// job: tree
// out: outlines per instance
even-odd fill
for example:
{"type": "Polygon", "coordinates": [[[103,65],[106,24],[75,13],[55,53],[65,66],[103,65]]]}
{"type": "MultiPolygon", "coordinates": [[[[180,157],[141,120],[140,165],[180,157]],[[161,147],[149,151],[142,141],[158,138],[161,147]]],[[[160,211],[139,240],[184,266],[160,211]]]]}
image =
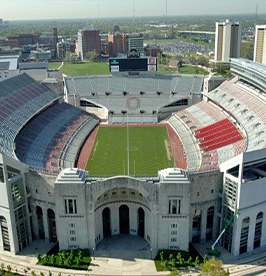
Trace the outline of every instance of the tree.
{"type": "Polygon", "coordinates": [[[208,260],[208,256],[206,255],[204,255],[203,263],[207,262],[208,260]]]}
{"type": "Polygon", "coordinates": [[[192,257],[190,256],[187,262],[188,265],[191,266],[193,265],[192,257]]]}
{"type": "Polygon", "coordinates": [[[42,261],[41,260],[41,257],[39,253],[38,252],[37,257],[38,262],[42,261]]]}
{"type": "Polygon", "coordinates": [[[78,259],[79,257],[82,261],[83,256],[83,252],[84,251],[80,250],[78,252],[78,259]]]}
{"type": "Polygon", "coordinates": [[[51,256],[51,261],[54,266],[56,263],[56,258],[54,254],[51,256]]]}
{"type": "Polygon", "coordinates": [[[202,66],[208,67],[209,65],[209,61],[206,57],[202,56],[201,55],[198,59],[198,64],[202,66]]]}
{"type": "Polygon", "coordinates": [[[45,276],[43,272],[40,272],[40,276],[45,276]]]}
{"type": "Polygon", "coordinates": [[[218,260],[213,257],[214,258],[212,258],[204,263],[203,262],[202,268],[202,272],[201,270],[200,276],[228,276],[230,275],[229,271],[225,271],[223,267],[222,266],[223,264],[221,260],[218,260]]]}
{"type": "Polygon", "coordinates": [[[7,269],[8,273],[12,273],[11,272],[12,269],[10,265],[7,265],[7,269]]]}
{"type": "Polygon", "coordinates": [[[197,256],[194,263],[196,264],[194,265],[198,265],[196,266],[200,265],[200,260],[198,256],[197,256]]]}
{"type": "Polygon", "coordinates": [[[61,254],[59,257],[59,263],[58,261],[59,266],[63,266],[64,264],[63,256],[61,254]]]}
{"type": "Polygon", "coordinates": [[[95,61],[96,60],[98,55],[97,56],[96,50],[92,50],[94,51],[90,51],[86,54],[86,58],[91,61],[95,61]]]}
{"type": "Polygon", "coordinates": [[[49,263],[49,256],[47,255],[46,254],[44,258],[46,263],[49,263]]]}
{"type": "Polygon", "coordinates": [[[252,42],[248,42],[246,43],[242,43],[241,50],[241,57],[244,58],[251,60],[253,60],[254,50],[254,43],[252,42]]]}
{"type": "Polygon", "coordinates": [[[34,270],[32,271],[31,272],[31,276],[36,276],[36,272],[34,270]]]}
{"type": "Polygon", "coordinates": [[[1,272],[4,272],[4,263],[1,263],[1,272]]]}
{"type": "Polygon", "coordinates": [[[160,256],[161,262],[164,262],[164,253],[162,252],[160,252],[160,256]]]}

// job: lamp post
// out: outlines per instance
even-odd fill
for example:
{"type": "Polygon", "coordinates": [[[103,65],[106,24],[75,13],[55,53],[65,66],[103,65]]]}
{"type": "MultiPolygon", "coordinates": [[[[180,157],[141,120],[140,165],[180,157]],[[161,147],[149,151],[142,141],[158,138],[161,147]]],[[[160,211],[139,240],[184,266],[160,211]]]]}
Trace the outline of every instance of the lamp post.
{"type": "Polygon", "coordinates": [[[93,247],[93,258],[95,261],[95,252],[94,251],[95,249],[93,247]]]}
{"type": "Polygon", "coordinates": [[[152,247],[150,250],[151,254],[151,261],[152,259],[152,249],[153,251],[152,247]]]}

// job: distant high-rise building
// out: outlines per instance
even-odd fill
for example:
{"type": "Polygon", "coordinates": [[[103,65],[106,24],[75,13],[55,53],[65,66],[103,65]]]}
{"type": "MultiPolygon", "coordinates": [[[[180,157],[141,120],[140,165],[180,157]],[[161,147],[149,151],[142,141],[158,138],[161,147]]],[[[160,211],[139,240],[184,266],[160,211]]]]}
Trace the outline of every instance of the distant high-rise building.
{"type": "Polygon", "coordinates": [[[256,28],[255,38],[254,55],[254,62],[263,63],[261,64],[266,64],[266,25],[257,25],[256,28]]]}
{"type": "Polygon", "coordinates": [[[55,39],[56,44],[58,41],[58,32],[57,27],[53,27],[52,31],[52,35],[55,39]]]}
{"type": "Polygon", "coordinates": [[[225,62],[225,63],[229,62],[230,57],[231,58],[239,58],[241,53],[241,46],[242,28],[241,24],[239,22],[233,23],[228,20],[225,21],[227,22],[216,22],[216,33],[215,50],[215,54],[214,61],[217,62],[225,62]]]}
{"type": "Polygon", "coordinates": [[[95,51],[97,55],[100,55],[101,53],[101,41],[99,33],[99,30],[80,30],[78,33],[78,35],[79,53],[82,60],[85,58],[87,53],[90,52],[95,51]]]}
{"type": "Polygon", "coordinates": [[[117,54],[122,53],[124,52],[123,47],[123,42],[122,35],[118,33],[114,33],[116,34],[110,34],[108,35],[109,51],[110,56],[117,56],[117,54]]]}
{"type": "Polygon", "coordinates": [[[136,49],[139,53],[143,53],[144,51],[144,46],[143,39],[142,35],[129,35],[128,40],[128,51],[133,50],[131,49],[136,49]]]}

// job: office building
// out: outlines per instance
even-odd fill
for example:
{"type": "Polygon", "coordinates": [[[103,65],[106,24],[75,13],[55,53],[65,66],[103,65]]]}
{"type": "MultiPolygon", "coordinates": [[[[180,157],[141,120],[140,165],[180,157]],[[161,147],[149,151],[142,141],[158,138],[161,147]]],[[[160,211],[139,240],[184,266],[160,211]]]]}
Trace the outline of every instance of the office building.
{"type": "Polygon", "coordinates": [[[98,56],[101,55],[101,41],[99,33],[99,30],[80,30],[78,33],[79,54],[82,60],[86,58],[87,53],[90,52],[95,51],[98,56]]]}
{"type": "Polygon", "coordinates": [[[266,64],[266,25],[257,25],[256,28],[255,38],[254,55],[254,62],[263,63],[261,64],[266,64]]]}
{"type": "Polygon", "coordinates": [[[217,62],[228,63],[230,58],[239,58],[241,53],[241,40],[242,28],[241,24],[237,22],[233,23],[228,20],[225,21],[227,22],[216,22],[216,31],[215,50],[215,54],[214,61],[217,62]]]}

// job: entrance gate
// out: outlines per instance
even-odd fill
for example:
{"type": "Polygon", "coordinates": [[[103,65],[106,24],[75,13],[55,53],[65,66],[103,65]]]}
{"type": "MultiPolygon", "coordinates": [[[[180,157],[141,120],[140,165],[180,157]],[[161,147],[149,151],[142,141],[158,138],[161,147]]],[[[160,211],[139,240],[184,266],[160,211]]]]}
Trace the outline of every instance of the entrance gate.
{"type": "Polygon", "coordinates": [[[138,235],[144,238],[144,234],[145,220],[145,214],[143,209],[141,208],[139,208],[138,211],[138,235]]]}
{"type": "Polygon", "coordinates": [[[120,234],[129,234],[129,207],[126,205],[121,205],[119,209],[119,218],[120,230],[120,234]]]}
{"type": "Polygon", "coordinates": [[[110,236],[111,236],[111,232],[110,219],[110,210],[107,206],[103,211],[102,213],[103,223],[103,237],[106,238],[110,236]]]}

